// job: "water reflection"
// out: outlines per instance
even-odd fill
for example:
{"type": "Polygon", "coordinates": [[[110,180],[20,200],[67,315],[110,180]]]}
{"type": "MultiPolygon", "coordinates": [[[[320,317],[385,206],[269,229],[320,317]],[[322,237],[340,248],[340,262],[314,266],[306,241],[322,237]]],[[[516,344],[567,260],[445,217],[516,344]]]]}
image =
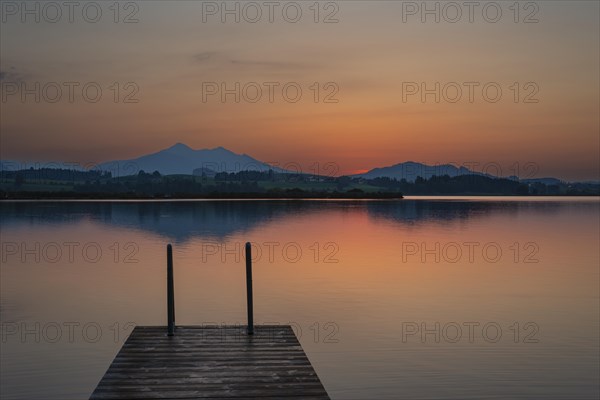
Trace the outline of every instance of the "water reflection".
{"type": "Polygon", "coordinates": [[[517,215],[521,213],[554,214],[565,208],[585,210],[599,205],[594,200],[568,203],[557,201],[459,201],[447,199],[443,200],[359,201],[199,201],[153,202],[149,201],[131,202],[4,202],[0,209],[0,221],[5,228],[21,224],[68,224],[86,219],[118,227],[142,230],[159,235],[170,241],[181,243],[196,238],[223,240],[233,235],[252,231],[268,224],[284,224],[286,218],[332,212],[349,213],[365,213],[373,222],[406,224],[410,225],[428,222],[458,222],[475,218],[488,218],[493,215],[517,215]]]}
{"type": "Polygon", "coordinates": [[[0,285],[0,322],[10,326],[76,323],[98,323],[104,333],[99,342],[83,340],[80,329],[74,342],[41,340],[21,340],[17,333],[1,343],[0,397],[10,399],[79,399],[88,397],[125,339],[128,322],[144,325],[165,324],[165,243],[175,242],[177,319],[183,324],[240,323],[245,317],[243,242],[250,241],[263,250],[255,266],[255,313],[257,322],[296,322],[305,332],[299,339],[333,399],[464,398],[467,389],[471,398],[598,398],[599,199],[435,199],[393,201],[340,201],[0,202],[0,225],[3,248],[0,285]],[[470,321],[498,323],[505,331],[501,341],[422,342],[418,336],[402,342],[403,323],[462,323],[470,321]],[[509,327],[531,321],[537,323],[539,344],[515,343],[509,327]],[[466,251],[458,260],[442,251],[450,243],[465,250],[465,243],[476,243],[472,261],[466,251]],[[92,260],[81,251],[85,244],[93,244],[103,251],[99,260],[92,260]],[[482,251],[487,242],[502,250],[502,256],[491,261],[482,251]],[[335,322],[337,343],[325,342],[327,322],[335,322]],[[63,250],[60,260],[43,250],[48,243],[63,250]],[[209,254],[203,250],[208,241],[219,242],[220,252],[209,254]],[[65,244],[78,242],[72,262],[65,244]],[[129,262],[130,243],[135,243],[135,262],[129,262]],[[284,251],[289,242],[302,253],[284,251]],[[535,243],[535,262],[530,262],[531,243],[535,243]],[[266,244],[275,242],[272,260],[266,244]],[[404,253],[406,243],[419,252],[404,253]]]}
{"type": "Polygon", "coordinates": [[[255,266],[255,315],[258,323],[297,323],[305,332],[300,341],[333,399],[529,398],[598,398],[599,232],[599,199],[433,199],[394,201],[334,201],[0,202],[3,252],[0,285],[0,323],[13,327],[71,323],[99,323],[104,333],[99,342],[84,341],[80,329],[73,343],[65,333],[60,341],[24,339],[15,333],[1,344],[0,397],[10,399],[80,399],[89,396],[126,337],[126,324],[161,325],[165,320],[165,243],[174,242],[177,318],[182,324],[239,323],[245,320],[244,241],[250,241],[263,251],[255,266]],[[480,337],[474,342],[423,341],[416,335],[403,342],[403,323],[461,324],[471,321],[499,324],[504,331],[501,342],[489,343],[480,337]],[[510,330],[517,321],[523,326],[532,320],[539,328],[539,343],[515,342],[510,330]],[[336,343],[325,342],[327,322],[337,324],[336,343]],[[483,250],[487,243],[501,249],[501,256],[492,260],[483,250]],[[90,243],[103,250],[98,260],[82,251],[90,243]],[[464,251],[460,258],[443,251],[450,244],[464,251]],[[210,240],[218,242],[218,252],[203,251],[210,240]],[[72,261],[66,243],[77,243],[72,261]],[[43,250],[62,248],[62,258],[43,250]],[[465,244],[477,242],[472,257],[465,244]],[[130,258],[130,243],[135,243],[134,263],[130,258]],[[302,252],[285,252],[288,243],[302,252]]]}

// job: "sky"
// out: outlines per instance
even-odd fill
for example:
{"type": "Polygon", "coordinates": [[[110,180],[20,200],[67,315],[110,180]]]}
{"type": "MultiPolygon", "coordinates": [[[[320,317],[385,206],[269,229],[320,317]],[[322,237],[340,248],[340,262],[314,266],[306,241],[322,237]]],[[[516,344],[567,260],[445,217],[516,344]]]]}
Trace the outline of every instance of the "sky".
{"type": "Polygon", "coordinates": [[[476,2],[471,10],[461,2],[352,1],[325,2],[225,2],[159,1],[127,2],[76,2],[71,10],[60,1],[44,8],[44,2],[0,1],[0,81],[2,92],[0,115],[0,157],[4,160],[78,162],[85,165],[109,160],[133,158],[183,142],[195,149],[222,147],[279,165],[298,164],[307,169],[335,164],[339,174],[355,173],[407,161],[440,164],[468,165],[475,170],[496,169],[504,176],[540,177],[553,176],[568,180],[600,180],[600,1],[476,2]]]}

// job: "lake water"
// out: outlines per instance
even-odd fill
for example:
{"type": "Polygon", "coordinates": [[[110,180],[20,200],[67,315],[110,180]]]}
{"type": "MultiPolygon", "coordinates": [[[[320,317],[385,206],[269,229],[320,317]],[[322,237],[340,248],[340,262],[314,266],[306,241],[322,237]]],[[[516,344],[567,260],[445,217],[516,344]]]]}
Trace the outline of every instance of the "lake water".
{"type": "Polygon", "coordinates": [[[164,325],[166,321],[165,244],[173,243],[177,324],[243,324],[245,320],[245,273],[243,249],[245,241],[253,242],[255,322],[292,324],[308,356],[333,399],[595,399],[599,398],[600,278],[600,202],[598,198],[409,198],[398,201],[1,202],[2,246],[0,319],[2,323],[0,389],[2,399],[85,399],[90,395],[134,325],[164,325]]]}

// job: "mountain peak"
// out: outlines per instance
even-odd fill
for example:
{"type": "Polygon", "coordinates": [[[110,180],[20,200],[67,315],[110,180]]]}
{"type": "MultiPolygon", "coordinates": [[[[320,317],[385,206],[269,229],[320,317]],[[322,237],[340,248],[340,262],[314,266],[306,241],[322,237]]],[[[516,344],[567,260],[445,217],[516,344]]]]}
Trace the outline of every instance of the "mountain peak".
{"type": "Polygon", "coordinates": [[[441,164],[429,165],[412,161],[407,161],[394,165],[385,167],[375,168],[365,173],[357,175],[360,177],[371,179],[381,177],[394,178],[399,180],[404,179],[412,183],[418,177],[428,179],[434,176],[438,176],[447,175],[451,177],[473,174],[480,175],[485,175],[485,174],[474,172],[463,166],[459,168],[451,164],[441,164]]]}
{"type": "Polygon", "coordinates": [[[110,161],[100,165],[109,171],[130,171],[133,165],[137,170],[152,171],[157,171],[164,175],[181,174],[193,175],[195,171],[211,170],[215,172],[227,172],[238,171],[245,168],[249,170],[265,170],[272,169],[269,165],[246,155],[237,154],[223,147],[199,149],[193,149],[183,143],[179,142],[170,147],[150,154],[143,155],[135,159],[110,161]]]}
{"type": "Polygon", "coordinates": [[[174,145],[168,148],[167,150],[192,150],[190,147],[183,143],[179,142],[174,145]]]}

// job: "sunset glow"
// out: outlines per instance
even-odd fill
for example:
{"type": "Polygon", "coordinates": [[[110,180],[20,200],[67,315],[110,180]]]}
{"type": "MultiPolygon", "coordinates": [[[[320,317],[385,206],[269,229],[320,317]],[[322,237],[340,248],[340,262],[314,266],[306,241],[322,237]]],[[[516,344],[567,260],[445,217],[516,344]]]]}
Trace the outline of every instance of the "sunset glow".
{"type": "MultiPolygon", "coordinates": [[[[340,2],[335,23],[314,23],[307,8],[303,19],[293,24],[275,16],[273,21],[241,22],[221,23],[220,14],[207,14],[200,2],[147,2],[140,4],[136,23],[114,24],[109,15],[96,24],[58,23],[21,24],[19,15],[8,15],[1,28],[2,59],[0,65],[6,99],[2,104],[2,137],[1,156],[3,160],[76,161],[85,164],[139,156],[182,142],[199,149],[222,146],[267,162],[311,164],[335,162],[341,175],[411,160],[432,164],[497,163],[506,172],[516,164],[537,163],[540,176],[585,180],[598,179],[599,115],[599,47],[598,2],[544,2],[533,23],[515,23],[513,12],[506,7],[498,23],[487,23],[478,10],[472,23],[464,19],[452,24],[432,16],[425,22],[403,9],[402,2],[340,2]],[[6,94],[8,82],[24,83],[28,89],[51,82],[79,82],[73,103],[67,102],[68,90],[63,85],[63,98],[59,102],[33,101],[34,95],[6,94]],[[82,100],[82,88],[88,81],[100,84],[103,98],[95,104],[82,100]],[[302,98],[294,103],[287,101],[282,88],[290,82],[302,88],[302,98]],[[239,104],[233,93],[221,97],[221,85],[233,92],[238,82],[239,104]],[[494,98],[498,86],[503,96],[495,103],[484,97],[494,98]],[[268,82],[275,83],[272,103],[269,99],[268,82]],[[421,89],[433,91],[439,82],[437,93],[422,96],[421,89]],[[124,103],[126,96],[131,94],[138,103],[124,103]],[[256,103],[256,86],[262,87],[262,96],[256,103]],[[460,99],[454,103],[457,87],[463,91],[460,99]],[[412,83],[418,84],[419,92],[411,95],[412,83]],[[219,89],[215,95],[209,90],[214,82],[219,89]],[[118,82],[118,103],[113,102],[118,82]]],[[[521,19],[532,10],[522,10],[521,19]]]]}

